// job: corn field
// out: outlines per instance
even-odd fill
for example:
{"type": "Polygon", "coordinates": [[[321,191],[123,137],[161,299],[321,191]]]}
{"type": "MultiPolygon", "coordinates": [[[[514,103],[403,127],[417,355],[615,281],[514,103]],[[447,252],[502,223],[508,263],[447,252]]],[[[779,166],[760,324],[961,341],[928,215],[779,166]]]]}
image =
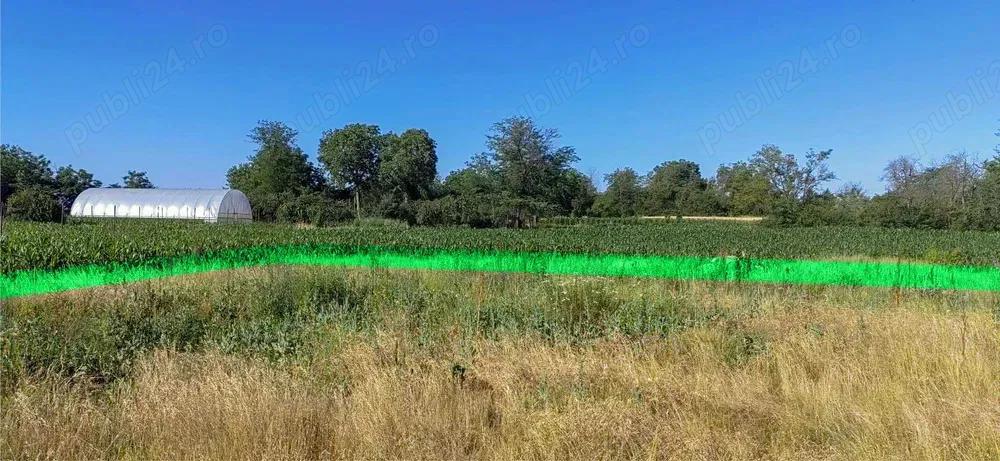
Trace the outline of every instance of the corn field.
{"type": "Polygon", "coordinates": [[[579,253],[701,256],[730,256],[793,259],[834,259],[857,258],[924,261],[934,263],[976,265],[1000,265],[1000,232],[921,230],[844,227],[774,228],[756,224],[711,222],[664,222],[636,224],[628,220],[597,225],[575,225],[522,230],[453,228],[409,228],[404,225],[358,226],[306,229],[270,224],[232,225],[211,225],[199,223],[152,221],[116,221],[112,220],[59,224],[8,223],[0,243],[0,273],[6,274],[28,269],[50,269],[89,264],[114,263],[133,264],[150,260],[239,248],[311,245],[382,246],[395,248],[540,251],[579,253]]]}

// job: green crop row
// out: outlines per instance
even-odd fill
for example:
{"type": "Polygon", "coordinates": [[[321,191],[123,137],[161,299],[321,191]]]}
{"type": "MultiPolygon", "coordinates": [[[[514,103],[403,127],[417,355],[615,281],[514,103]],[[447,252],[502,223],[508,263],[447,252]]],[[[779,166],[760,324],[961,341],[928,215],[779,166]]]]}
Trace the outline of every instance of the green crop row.
{"type": "Polygon", "coordinates": [[[840,227],[776,228],[741,223],[687,222],[657,225],[594,225],[521,230],[501,229],[370,227],[301,228],[269,224],[225,225],[180,222],[118,221],[79,222],[65,225],[7,222],[0,243],[0,268],[4,274],[31,269],[50,269],[96,263],[137,263],[156,258],[171,257],[248,247],[327,244],[350,245],[377,245],[385,247],[451,249],[708,256],[734,256],[793,259],[846,259],[855,258],[915,260],[951,264],[1000,265],[1000,233],[840,227]]]}

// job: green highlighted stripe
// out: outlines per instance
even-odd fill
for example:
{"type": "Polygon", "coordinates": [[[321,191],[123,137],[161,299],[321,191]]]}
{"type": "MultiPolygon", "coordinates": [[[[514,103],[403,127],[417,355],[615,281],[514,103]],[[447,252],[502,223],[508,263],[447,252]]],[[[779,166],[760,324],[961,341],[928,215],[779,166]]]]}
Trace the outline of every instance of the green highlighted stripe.
{"type": "Polygon", "coordinates": [[[92,265],[52,271],[22,271],[0,277],[0,299],[59,292],[69,290],[229,269],[275,265],[307,265],[399,269],[500,272],[564,275],[659,278],[685,280],[732,281],[791,284],[830,285],[988,291],[1000,291],[1000,268],[979,266],[952,266],[916,263],[858,262],[765,259],[722,257],[686,257],[528,252],[488,252],[429,250],[375,247],[302,246],[296,247],[256,247],[154,261],[141,265],[92,265]]]}

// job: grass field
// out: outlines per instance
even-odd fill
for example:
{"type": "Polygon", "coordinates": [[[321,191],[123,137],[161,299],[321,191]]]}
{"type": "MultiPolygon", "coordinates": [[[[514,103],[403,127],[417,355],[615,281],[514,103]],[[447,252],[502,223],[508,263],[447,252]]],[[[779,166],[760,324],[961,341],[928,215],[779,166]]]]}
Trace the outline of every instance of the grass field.
{"type": "Polygon", "coordinates": [[[1000,455],[1000,338],[997,334],[998,295],[873,289],[768,287],[662,281],[303,268],[271,268],[209,274],[21,300],[5,304],[3,458],[332,458],[355,457],[432,458],[635,458],[676,456],[705,458],[988,459],[1000,455]]]}
{"type": "MultiPolygon", "coordinates": [[[[629,458],[764,459],[998,459],[1000,445],[1000,293],[680,281],[646,279],[272,266],[200,274],[3,301],[0,333],[0,459],[174,459],[207,458],[326,459],[363,458],[592,459],[629,458]]],[[[137,261],[142,257],[217,250],[235,242],[378,243],[412,247],[537,248],[601,252],[716,254],[733,250],[834,259],[907,257],[922,260],[953,257],[986,265],[995,255],[997,234],[899,231],[842,228],[782,230],[737,223],[579,224],[528,231],[381,228],[295,229],[273,226],[207,226],[142,222],[55,226],[11,225],[3,243],[5,269],[67,267],[82,261],[137,261]],[[894,255],[901,238],[913,243],[908,254],[894,255]],[[21,247],[28,241],[47,242],[48,247],[21,247]]]]}

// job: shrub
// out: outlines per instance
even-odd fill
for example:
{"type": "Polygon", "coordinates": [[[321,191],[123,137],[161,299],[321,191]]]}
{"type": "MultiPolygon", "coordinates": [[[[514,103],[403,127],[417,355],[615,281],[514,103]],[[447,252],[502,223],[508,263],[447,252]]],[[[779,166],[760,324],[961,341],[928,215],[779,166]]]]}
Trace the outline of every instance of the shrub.
{"type": "Polygon", "coordinates": [[[59,203],[51,192],[47,190],[39,188],[29,188],[14,193],[9,198],[7,202],[7,214],[10,218],[28,221],[47,222],[51,221],[55,222],[60,220],[61,214],[61,209],[59,203]]]}
{"type": "Polygon", "coordinates": [[[346,202],[337,201],[317,193],[303,195],[287,201],[277,208],[276,217],[279,222],[292,223],[306,223],[321,226],[335,224],[353,219],[353,213],[346,202]]]}
{"type": "Polygon", "coordinates": [[[413,212],[414,224],[424,226],[437,226],[452,225],[461,223],[461,216],[457,202],[454,197],[445,197],[437,200],[424,200],[413,202],[412,206],[413,212]]]}

